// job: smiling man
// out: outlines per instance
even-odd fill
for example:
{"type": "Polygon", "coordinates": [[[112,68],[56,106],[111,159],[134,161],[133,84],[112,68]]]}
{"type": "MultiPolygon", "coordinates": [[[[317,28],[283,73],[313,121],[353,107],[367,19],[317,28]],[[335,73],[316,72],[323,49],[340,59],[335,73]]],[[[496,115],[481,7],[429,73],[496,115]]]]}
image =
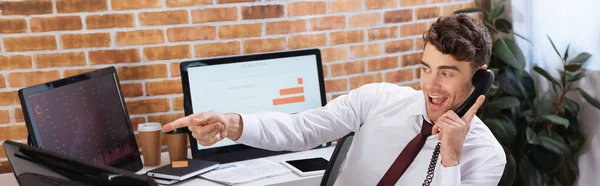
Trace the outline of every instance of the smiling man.
{"type": "Polygon", "coordinates": [[[207,146],[214,144],[226,137],[239,143],[270,150],[306,150],[328,141],[341,137],[351,132],[355,132],[354,141],[348,155],[345,167],[336,181],[336,185],[381,185],[420,185],[425,181],[434,151],[439,150],[439,159],[433,162],[435,167],[431,185],[457,186],[462,185],[493,186],[497,185],[502,175],[506,161],[503,150],[493,135],[481,120],[474,115],[485,99],[482,95],[463,117],[459,117],[453,110],[463,103],[475,88],[470,82],[477,69],[486,69],[491,53],[491,39],[487,30],[479,20],[466,15],[454,15],[438,19],[424,35],[425,46],[421,62],[420,90],[388,83],[373,83],[364,85],[332,100],[326,106],[294,114],[272,112],[248,113],[226,113],[209,112],[194,114],[177,120],[164,126],[164,131],[169,131],[175,128],[188,127],[199,144],[207,146]],[[439,149],[435,149],[439,141],[441,145],[439,149]]]}

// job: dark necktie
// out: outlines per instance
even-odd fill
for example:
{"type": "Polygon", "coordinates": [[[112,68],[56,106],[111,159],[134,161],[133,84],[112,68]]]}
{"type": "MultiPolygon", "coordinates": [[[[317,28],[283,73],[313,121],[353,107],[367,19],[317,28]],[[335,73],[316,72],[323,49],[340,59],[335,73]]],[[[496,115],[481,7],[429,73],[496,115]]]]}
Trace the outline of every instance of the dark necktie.
{"type": "Polygon", "coordinates": [[[394,185],[397,181],[403,174],[423,147],[427,137],[431,135],[432,125],[423,118],[423,122],[421,132],[414,137],[406,146],[401,152],[399,156],[396,159],[388,170],[384,175],[377,185],[378,186],[390,186],[394,185]]]}

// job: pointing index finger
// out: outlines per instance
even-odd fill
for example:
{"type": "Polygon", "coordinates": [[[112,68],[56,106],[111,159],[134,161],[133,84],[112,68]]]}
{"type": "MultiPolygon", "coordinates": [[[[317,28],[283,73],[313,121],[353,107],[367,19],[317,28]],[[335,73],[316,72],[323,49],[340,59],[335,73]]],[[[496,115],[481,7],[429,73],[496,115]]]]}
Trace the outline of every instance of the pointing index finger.
{"type": "Polygon", "coordinates": [[[480,96],[479,96],[475,103],[472,106],[466,113],[463,117],[463,119],[465,122],[469,122],[466,124],[470,124],[470,122],[475,115],[476,115],[477,111],[483,103],[485,99],[485,97],[486,96],[482,95],[480,96]]]}
{"type": "Polygon", "coordinates": [[[174,121],[163,126],[163,132],[168,132],[173,130],[177,128],[187,127],[196,124],[201,124],[204,117],[200,114],[194,114],[186,117],[180,118],[174,121]]]}

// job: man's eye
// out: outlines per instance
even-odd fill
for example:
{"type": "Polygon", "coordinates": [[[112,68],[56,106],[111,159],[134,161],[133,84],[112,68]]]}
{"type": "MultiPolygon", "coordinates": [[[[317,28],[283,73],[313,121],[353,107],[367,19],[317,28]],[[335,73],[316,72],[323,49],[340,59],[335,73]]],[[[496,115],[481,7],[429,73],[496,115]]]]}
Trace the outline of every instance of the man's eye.
{"type": "Polygon", "coordinates": [[[425,67],[422,67],[422,71],[427,72],[429,72],[429,69],[425,67]]]}
{"type": "Polygon", "coordinates": [[[450,73],[446,72],[442,72],[442,75],[446,77],[452,77],[452,75],[450,73]]]}

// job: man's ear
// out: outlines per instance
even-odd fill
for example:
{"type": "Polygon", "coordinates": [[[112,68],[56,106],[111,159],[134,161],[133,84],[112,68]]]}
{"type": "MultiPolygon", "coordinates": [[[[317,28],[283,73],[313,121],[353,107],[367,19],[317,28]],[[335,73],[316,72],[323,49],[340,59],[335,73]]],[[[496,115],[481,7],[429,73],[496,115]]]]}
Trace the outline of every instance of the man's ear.
{"type": "Polygon", "coordinates": [[[485,64],[481,66],[481,69],[486,70],[487,70],[488,67],[487,64],[485,64]]]}

